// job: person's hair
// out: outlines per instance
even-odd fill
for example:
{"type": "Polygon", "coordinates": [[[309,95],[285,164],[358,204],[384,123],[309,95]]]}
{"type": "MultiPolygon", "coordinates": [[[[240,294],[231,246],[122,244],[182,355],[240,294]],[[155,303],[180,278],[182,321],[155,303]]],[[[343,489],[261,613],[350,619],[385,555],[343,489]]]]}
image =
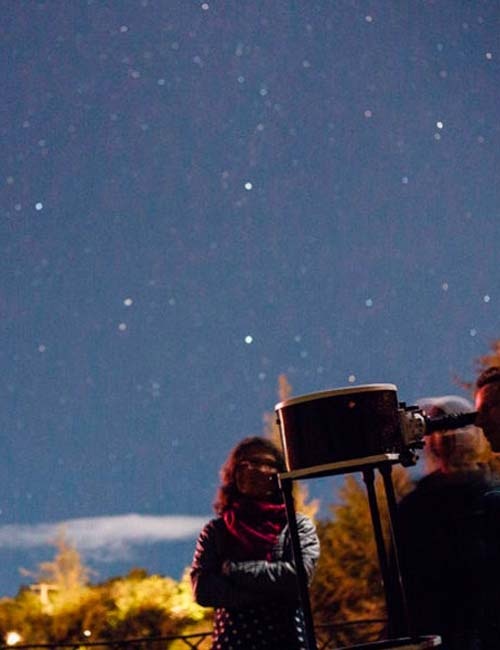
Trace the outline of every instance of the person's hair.
{"type": "MultiPolygon", "coordinates": [[[[437,431],[426,437],[425,449],[427,453],[426,458],[431,469],[438,463],[440,470],[448,472],[477,469],[481,463],[486,462],[489,447],[481,429],[472,425],[454,430],[445,430],[437,431]]],[[[460,396],[452,395],[444,395],[446,396],[422,398],[417,402],[430,418],[472,412],[474,407],[470,401],[460,396]]]]}
{"type": "Polygon", "coordinates": [[[496,366],[491,366],[482,371],[476,381],[476,390],[478,390],[484,386],[493,383],[500,382],[500,367],[496,366]]]}
{"type": "MultiPolygon", "coordinates": [[[[239,462],[244,459],[249,451],[256,448],[263,450],[274,456],[278,472],[284,472],[286,468],[284,457],[280,449],[270,440],[262,437],[252,436],[244,439],[231,450],[225,462],[222,466],[220,472],[220,476],[221,482],[217,491],[215,500],[213,505],[215,512],[219,515],[231,507],[234,500],[240,496],[239,492],[236,485],[236,469],[239,462]]],[[[281,501],[281,494],[276,495],[281,501]]]]}

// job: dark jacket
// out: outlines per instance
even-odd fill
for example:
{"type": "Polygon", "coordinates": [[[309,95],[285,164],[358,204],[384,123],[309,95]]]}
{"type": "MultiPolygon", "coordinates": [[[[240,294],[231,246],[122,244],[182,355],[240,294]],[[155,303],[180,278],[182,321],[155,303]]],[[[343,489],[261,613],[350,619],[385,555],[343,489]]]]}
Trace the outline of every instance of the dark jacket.
{"type": "Polygon", "coordinates": [[[423,478],[415,490],[403,499],[399,507],[399,550],[402,572],[408,598],[409,612],[419,634],[441,634],[444,647],[448,650],[491,650],[500,648],[500,581],[500,491],[479,472],[457,472],[446,474],[437,471],[423,478]]]}
{"type": "MultiPolygon", "coordinates": [[[[244,650],[270,648],[277,650],[297,650],[303,647],[301,617],[298,607],[298,588],[288,525],[282,531],[272,552],[272,561],[232,561],[230,555],[231,541],[225,525],[221,517],[210,521],[201,532],[197,542],[191,572],[191,578],[195,600],[201,605],[215,608],[213,648],[227,650],[234,647],[244,650]]],[[[297,523],[306,573],[310,578],[319,555],[319,543],[314,526],[306,516],[297,514],[297,523]]]]}

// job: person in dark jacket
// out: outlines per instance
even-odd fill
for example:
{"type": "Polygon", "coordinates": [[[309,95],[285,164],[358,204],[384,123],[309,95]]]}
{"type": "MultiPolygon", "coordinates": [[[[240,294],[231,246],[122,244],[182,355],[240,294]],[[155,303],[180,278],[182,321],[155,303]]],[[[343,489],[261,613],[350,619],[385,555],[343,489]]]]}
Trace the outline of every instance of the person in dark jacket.
{"type": "MultiPolygon", "coordinates": [[[[415,489],[400,502],[398,513],[399,535],[399,553],[410,615],[417,634],[440,634],[445,650],[491,650],[500,648],[500,618],[498,614],[500,602],[500,494],[484,461],[489,449],[481,430],[473,425],[459,430],[437,432],[427,440],[427,451],[438,465],[436,470],[422,478],[415,489]]],[[[429,416],[434,417],[472,410],[472,405],[462,398],[446,396],[421,400],[419,404],[429,416]]]]}
{"type": "MultiPolygon", "coordinates": [[[[277,473],[285,470],[283,455],[271,441],[257,436],[245,439],[232,450],[221,470],[221,482],[214,506],[217,518],[213,519],[203,528],[198,539],[191,570],[191,579],[195,601],[201,605],[215,608],[212,650],[300,650],[305,647],[303,624],[298,601],[298,589],[290,537],[282,495],[278,485],[277,473]]],[[[319,541],[313,524],[306,516],[297,514],[297,523],[306,573],[310,578],[319,555],[319,541]]]]}

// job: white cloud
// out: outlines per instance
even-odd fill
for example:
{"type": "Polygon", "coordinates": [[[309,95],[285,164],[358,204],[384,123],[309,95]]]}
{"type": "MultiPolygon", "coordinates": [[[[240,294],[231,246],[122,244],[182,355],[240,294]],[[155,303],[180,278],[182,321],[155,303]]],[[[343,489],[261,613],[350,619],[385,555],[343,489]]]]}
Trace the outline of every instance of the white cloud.
{"type": "Polygon", "coordinates": [[[128,556],[132,546],[163,542],[181,541],[195,538],[208,518],[184,515],[150,516],[135,514],[74,519],[52,523],[31,524],[13,524],[0,526],[0,549],[12,548],[19,549],[27,549],[50,545],[63,529],[68,540],[83,554],[102,560],[112,560],[121,559],[128,556]]]}

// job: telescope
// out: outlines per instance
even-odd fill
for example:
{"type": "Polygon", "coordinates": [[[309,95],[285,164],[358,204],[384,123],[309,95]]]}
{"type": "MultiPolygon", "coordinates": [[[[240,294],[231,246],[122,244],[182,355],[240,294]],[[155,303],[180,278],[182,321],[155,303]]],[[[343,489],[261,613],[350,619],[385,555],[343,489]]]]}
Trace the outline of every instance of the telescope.
{"type": "Polygon", "coordinates": [[[478,413],[467,413],[431,418],[419,406],[409,406],[398,400],[397,387],[392,384],[371,384],[307,394],[280,402],[275,407],[288,472],[279,474],[279,482],[283,492],[296,568],[299,594],[304,617],[307,650],[317,650],[314,632],[314,623],[309,599],[307,574],[305,570],[296,519],[292,488],[292,481],[361,471],[365,483],[387,606],[390,634],[408,634],[407,640],[397,639],[396,645],[391,641],[366,645],[362,648],[402,648],[408,641],[413,648],[433,647],[439,644],[439,637],[422,638],[416,643],[407,606],[403,582],[399,567],[396,516],[397,504],[391,473],[393,464],[414,465],[417,460],[416,450],[425,446],[425,436],[437,431],[455,429],[473,424],[478,413]],[[385,492],[388,516],[390,543],[388,548],[383,529],[375,484],[375,468],[381,473],[385,492]]]}
{"type": "Polygon", "coordinates": [[[474,424],[478,413],[474,412],[431,418],[418,406],[407,406],[405,402],[398,401],[397,388],[394,384],[369,384],[307,394],[278,403],[275,408],[279,425],[288,471],[386,454],[398,454],[400,463],[406,466],[414,465],[417,459],[416,450],[424,446],[425,436],[437,431],[455,429],[474,424]]]}

